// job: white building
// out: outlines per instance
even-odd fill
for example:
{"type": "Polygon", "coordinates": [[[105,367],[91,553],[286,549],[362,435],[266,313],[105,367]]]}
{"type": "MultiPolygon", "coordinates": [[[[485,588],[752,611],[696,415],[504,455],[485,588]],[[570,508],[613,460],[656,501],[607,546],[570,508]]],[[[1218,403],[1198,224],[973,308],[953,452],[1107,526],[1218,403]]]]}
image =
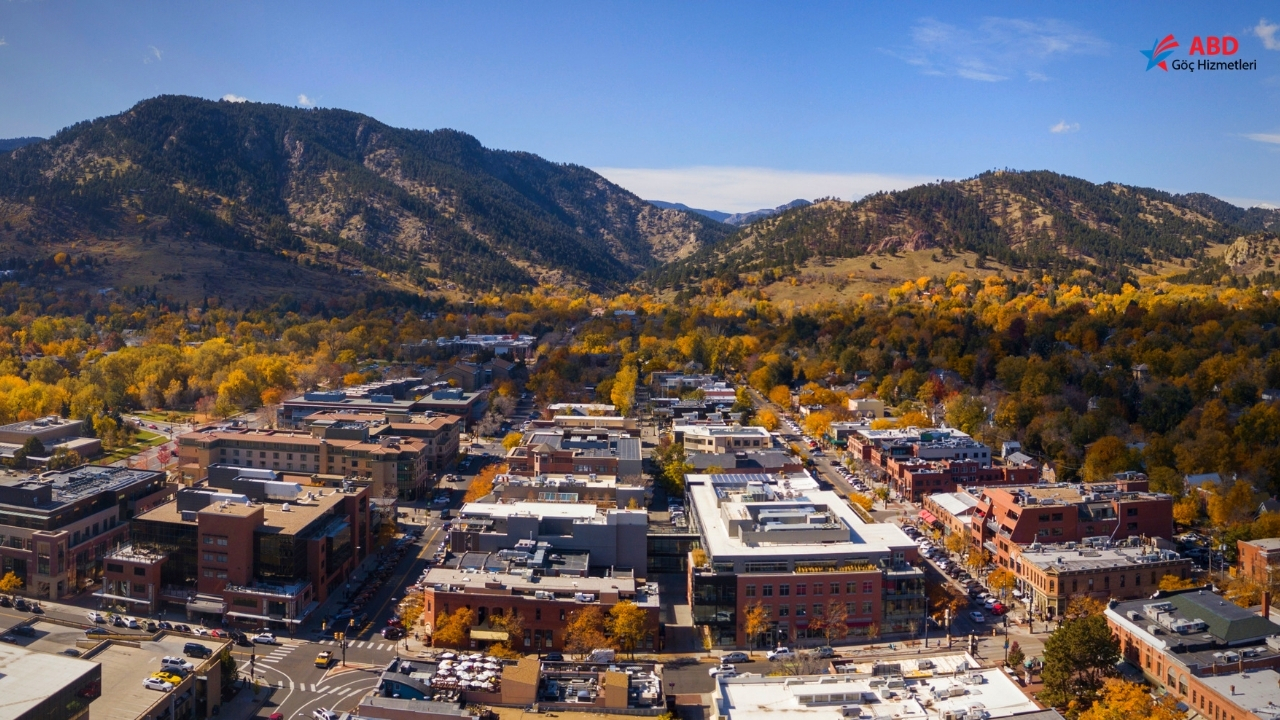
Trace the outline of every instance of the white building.
{"type": "Polygon", "coordinates": [[[672,430],[675,442],[683,442],[686,452],[723,453],[747,449],[766,449],[772,446],[772,436],[765,428],[754,426],[735,425],[675,425],[672,430]]]}

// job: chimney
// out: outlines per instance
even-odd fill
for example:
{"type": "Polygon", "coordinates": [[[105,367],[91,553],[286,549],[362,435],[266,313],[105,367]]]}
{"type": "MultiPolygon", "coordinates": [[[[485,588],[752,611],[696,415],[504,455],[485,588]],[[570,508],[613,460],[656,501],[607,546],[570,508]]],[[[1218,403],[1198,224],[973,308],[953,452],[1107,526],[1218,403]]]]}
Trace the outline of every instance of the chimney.
{"type": "Polygon", "coordinates": [[[1262,617],[1269,620],[1270,618],[1271,595],[1270,590],[1264,590],[1262,594],[1262,608],[1261,613],[1262,617]]]}

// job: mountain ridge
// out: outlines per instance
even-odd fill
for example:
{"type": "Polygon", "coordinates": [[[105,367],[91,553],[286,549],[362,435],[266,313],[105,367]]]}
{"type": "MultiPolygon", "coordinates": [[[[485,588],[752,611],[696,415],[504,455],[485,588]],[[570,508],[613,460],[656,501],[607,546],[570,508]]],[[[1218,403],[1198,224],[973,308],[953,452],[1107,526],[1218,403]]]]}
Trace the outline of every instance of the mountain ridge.
{"type": "Polygon", "coordinates": [[[654,207],[583,166],[550,162],[529,153],[487,149],[476,138],[456,130],[404,130],[351,111],[290,108],[278,105],[220,102],[180,96],[162,96],[143,101],[121,114],[78,123],[45,140],[0,156],[0,237],[8,258],[25,249],[92,251],[103,242],[126,237],[139,247],[158,242],[177,252],[259,254],[332,275],[364,277],[364,282],[403,289],[459,291],[555,284],[616,289],[646,271],[726,236],[730,229],[694,214],[654,207]]]}

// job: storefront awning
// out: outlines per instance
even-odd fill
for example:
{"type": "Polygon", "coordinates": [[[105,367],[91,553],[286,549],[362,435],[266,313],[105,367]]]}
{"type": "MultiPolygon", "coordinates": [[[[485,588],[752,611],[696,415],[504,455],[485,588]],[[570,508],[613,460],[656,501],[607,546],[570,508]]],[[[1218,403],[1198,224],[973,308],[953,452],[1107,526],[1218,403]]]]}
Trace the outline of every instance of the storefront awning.
{"type": "Polygon", "coordinates": [[[938,522],[937,518],[933,514],[927,510],[922,510],[917,514],[921,519],[930,524],[938,522]]]}
{"type": "Polygon", "coordinates": [[[149,604],[151,601],[147,599],[142,599],[116,595],[102,592],[94,593],[95,597],[111,600],[121,601],[130,603],[145,604],[149,604]]]}
{"type": "Polygon", "coordinates": [[[226,613],[227,616],[236,618],[260,620],[266,621],[279,620],[278,618],[273,618],[267,615],[260,614],[246,613],[232,611],[226,613]]]}
{"type": "Polygon", "coordinates": [[[502,642],[508,640],[508,634],[506,631],[477,628],[472,627],[470,631],[470,638],[476,640],[502,642]]]}
{"type": "Polygon", "coordinates": [[[188,611],[208,613],[221,614],[225,611],[226,607],[225,603],[206,600],[194,599],[186,602],[186,608],[188,611]]]}

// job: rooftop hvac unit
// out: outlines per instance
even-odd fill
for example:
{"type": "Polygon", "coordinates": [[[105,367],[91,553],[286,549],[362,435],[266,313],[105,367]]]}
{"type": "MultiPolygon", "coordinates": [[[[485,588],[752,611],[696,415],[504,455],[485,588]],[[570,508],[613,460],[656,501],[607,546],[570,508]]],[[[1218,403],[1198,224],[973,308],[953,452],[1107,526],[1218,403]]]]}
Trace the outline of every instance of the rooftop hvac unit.
{"type": "Polygon", "coordinates": [[[861,707],[854,705],[845,705],[840,708],[840,710],[842,717],[851,718],[857,718],[861,717],[862,713],[861,707]]]}
{"type": "Polygon", "coordinates": [[[1273,650],[1280,652],[1280,635],[1274,635],[1267,637],[1265,641],[1267,646],[1273,650]]]}

